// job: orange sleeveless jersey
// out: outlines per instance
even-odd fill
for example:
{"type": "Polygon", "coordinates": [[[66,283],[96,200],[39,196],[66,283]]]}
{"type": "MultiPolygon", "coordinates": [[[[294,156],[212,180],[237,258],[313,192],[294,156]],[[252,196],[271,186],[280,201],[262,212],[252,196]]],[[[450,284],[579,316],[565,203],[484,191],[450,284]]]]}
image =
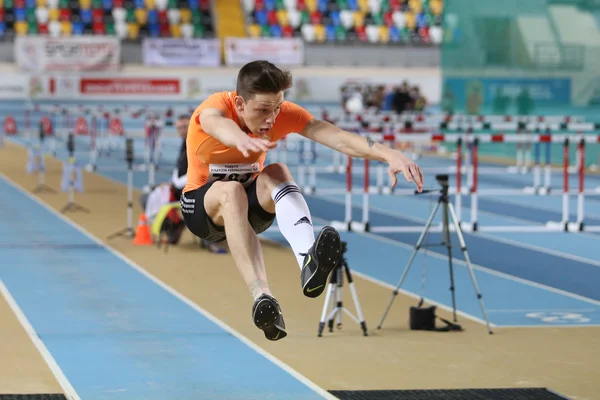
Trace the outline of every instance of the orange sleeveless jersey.
{"type": "MultiPolygon", "coordinates": [[[[197,107],[192,116],[188,130],[186,142],[188,163],[187,182],[184,188],[183,193],[202,187],[208,180],[211,173],[211,165],[225,166],[234,168],[235,164],[246,165],[254,165],[256,169],[246,171],[252,171],[252,178],[264,168],[266,152],[258,153],[250,153],[249,157],[245,158],[237,148],[229,148],[202,130],[199,116],[203,109],[214,108],[221,110],[225,116],[240,125],[235,112],[233,99],[237,95],[233,92],[219,92],[211,95],[197,107]]],[[[269,134],[269,139],[274,142],[278,141],[290,133],[297,133],[303,130],[306,125],[312,118],[309,112],[294,103],[284,101],[274,124],[269,134]]],[[[251,133],[251,137],[261,137],[251,133]]]]}

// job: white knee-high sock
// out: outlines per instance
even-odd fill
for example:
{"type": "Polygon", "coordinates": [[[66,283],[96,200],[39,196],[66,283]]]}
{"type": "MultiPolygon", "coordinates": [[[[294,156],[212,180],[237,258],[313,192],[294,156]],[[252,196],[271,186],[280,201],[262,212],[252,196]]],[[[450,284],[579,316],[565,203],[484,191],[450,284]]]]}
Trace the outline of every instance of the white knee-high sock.
{"type": "Polygon", "coordinates": [[[303,268],[304,256],[300,253],[306,253],[313,244],[315,240],[315,234],[313,228],[311,215],[307,204],[297,185],[292,181],[288,181],[278,185],[272,192],[271,196],[275,203],[275,210],[277,223],[280,231],[291,246],[297,259],[300,268],[303,268]]]}

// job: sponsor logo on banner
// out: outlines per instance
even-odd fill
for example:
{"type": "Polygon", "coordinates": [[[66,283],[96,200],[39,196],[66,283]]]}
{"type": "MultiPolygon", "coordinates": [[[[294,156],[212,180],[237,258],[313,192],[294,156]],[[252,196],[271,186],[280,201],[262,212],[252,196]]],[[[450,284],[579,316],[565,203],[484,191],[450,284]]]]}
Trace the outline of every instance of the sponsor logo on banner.
{"type": "Polygon", "coordinates": [[[215,67],[219,66],[221,61],[219,40],[215,39],[203,39],[153,38],[145,38],[143,42],[143,61],[145,65],[160,66],[198,66],[215,67]]]}
{"type": "Polygon", "coordinates": [[[159,95],[176,96],[180,94],[180,80],[176,78],[104,78],[80,78],[80,95],[88,95],[159,95]]]}
{"type": "Polygon", "coordinates": [[[22,99],[28,97],[28,79],[26,76],[15,74],[0,74],[0,99],[22,99]]]}
{"type": "Polygon", "coordinates": [[[227,37],[224,44],[225,50],[225,60],[227,65],[242,65],[255,60],[267,60],[278,65],[302,65],[304,61],[304,50],[303,41],[298,38],[239,38],[227,37]]]}
{"type": "Polygon", "coordinates": [[[14,44],[15,57],[18,66],[23,70],[40,71],[115,71],[120,68],[120,40],[115,37],[92,36],[80,37],[67,37],[55,38],[39,36],[18,37],[14,44]]]}

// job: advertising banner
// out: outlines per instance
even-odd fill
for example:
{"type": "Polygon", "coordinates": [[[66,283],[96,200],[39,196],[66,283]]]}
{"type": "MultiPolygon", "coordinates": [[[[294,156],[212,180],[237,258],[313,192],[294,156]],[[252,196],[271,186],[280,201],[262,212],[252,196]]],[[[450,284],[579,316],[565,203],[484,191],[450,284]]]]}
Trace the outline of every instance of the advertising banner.
{"type": "Polygon", "coordinates": [[[125,78],[81,77],[79,84],[79,92],[81,97],[94,96],[129,96],[142,97],[150,95],[153,96],[179,96],[181,91],[180,80],[176,78],[125,78]]]}
{"type": "Polygon", "coordinates": [[[304,62],[304,50],[303,41],[298,38],[242,38],[226,37],[224,46],[226,65],[239,66],[255,60],[267,60],[277,65],[302,65],[304,62]]]}
{"type": "Polygon", "coordinates": [[[219,66],[221,61],[220,50],[220,44],[218,39],[190,39],[168,38],[145,38],[142,45],[143,64],[150,66],[192,66],[215,67],[219,66]]]}
{"type": "Polygon", "coordinates": [[[28,71],[45,72],[92,71],[116,71],[120,69],[120,59],[121,53],[120,40],[116,37],[91,36],[79,37],[64,37],[56,38],[41,36],[25,36],[15,38],[14,50],[16,62],[20,69],[28,71]]]}

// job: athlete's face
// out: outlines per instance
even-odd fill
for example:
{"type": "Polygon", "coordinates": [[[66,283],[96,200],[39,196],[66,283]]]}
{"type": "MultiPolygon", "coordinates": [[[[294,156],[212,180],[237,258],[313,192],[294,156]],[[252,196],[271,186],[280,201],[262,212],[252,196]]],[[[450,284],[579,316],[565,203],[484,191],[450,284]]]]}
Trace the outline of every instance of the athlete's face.
{"type": "Polygon", "coordinates": [[[236,107],[238,111],[238,115],[241,119],[248,130],[252,133],[258,135],[267,135],[271,130],[280,111],[280,108],[284,98],[283,92],[275,94],[257,94],[252,98],[245,102],[240,96],[236,97],[236,107]]]}

